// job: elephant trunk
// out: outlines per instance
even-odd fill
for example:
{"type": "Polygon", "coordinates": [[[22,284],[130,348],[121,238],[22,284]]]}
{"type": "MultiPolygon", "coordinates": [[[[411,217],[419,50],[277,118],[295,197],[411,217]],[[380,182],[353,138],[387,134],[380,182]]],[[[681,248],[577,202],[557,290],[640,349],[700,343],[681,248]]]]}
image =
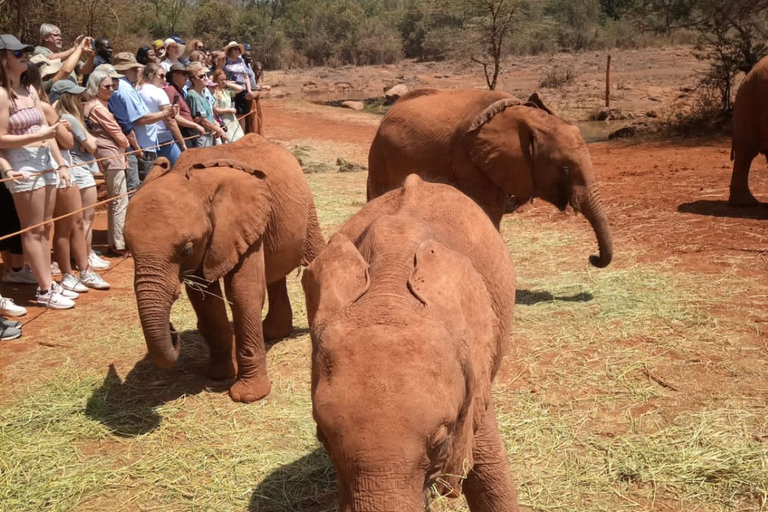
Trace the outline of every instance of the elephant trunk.
{"type": "Polygon", "coordinates": [[[423,478],[403,478],[407,475],[393,475],[391,469],[383,471],[367,472],[356,474],[352,480],[351,487],[346,494],[340,501],[339,512],[388,512],[392,511],[405,512],[423,512],[426,507],[426,495],[418,482],[423,482],[423,478]]]}
{"type": "Polygon", "coordinates": [[[142,270],[137,268],[134,286],[136,294],[140,319],[150,357],[159,368],[167,369],[173,366],[178,358],[180,347],[177,336],[173,331],[170,321],[170,312],[173,304],[178,296],[179,284],[169,279],[161,280],[157,271],[142,270]]]}
{"type": "Polygon", "coordinates": [[[592,265],[598,268],[603,268],[609,265],[612,260],[613,254],[613,244],[611,230],[605,213],[605,209],[598,190],[596,184],[592,183],[588,187],[584,187],[584,192],[574,195],[574,200],[573,205],[576,210],[581,212],[587,219],[595,232],[597,238],[599,250],[599,255],[591,255],[589,260],[592,265]]]}

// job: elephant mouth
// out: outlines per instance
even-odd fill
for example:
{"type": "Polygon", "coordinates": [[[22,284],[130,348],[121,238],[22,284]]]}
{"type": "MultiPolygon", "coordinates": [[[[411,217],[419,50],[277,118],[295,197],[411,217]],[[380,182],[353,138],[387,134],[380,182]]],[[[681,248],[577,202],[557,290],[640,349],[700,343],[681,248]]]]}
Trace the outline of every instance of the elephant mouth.
{"type": "Polygon", "coordinates": [[[173,348],[178,352],[180,348],[180,333],[177,331],[172,323],[169,323],[169,328],[171,336],[171,340],[173,348]]]}

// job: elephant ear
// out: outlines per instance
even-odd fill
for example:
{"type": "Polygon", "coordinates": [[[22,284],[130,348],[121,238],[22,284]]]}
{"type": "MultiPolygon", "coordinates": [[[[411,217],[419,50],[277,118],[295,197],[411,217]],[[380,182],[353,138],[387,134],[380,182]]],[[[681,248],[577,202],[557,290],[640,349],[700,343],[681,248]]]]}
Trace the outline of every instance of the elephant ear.
{"type": "Polygon", "coordinates": [[[210,206],[209,210],[212,232],[203,263],[203,272],[206,279],[215,280],[222,278],[234,268],[245,253],[261,239],[266,229],[271,213],[271,195],[263,172],[251,169],[246,166],[236,166],[227,161],[216,161],[206,165],[196,164],[186,171],[189,180],[200,182],[202,191],[210,206]]]}
{"type": "Polygon", "coordinates": [[[539,109],[544,111],[550,115],[557,116],[544,102],[537,90],[528,99],[526,105],[533,106],[539,109]]]}
{"type": "Polygon", "coordinates": [[[509,98],[495,102],[483,111],[473,122],[467,132],[465,140],[470,158],[486,175],[496,185],[508,194],[516,197],[518,203],[522,203],[534,196],[533,164],[535,155],[536,136],[533,130],[520,114],[525,107],[518,100],[509,98]]]}
{"type": "Polygon", "coordinates": [[[166,157],[160,157],[155,160],[153,168],[141,184],[144,185],[154,180],[167,174],[172,170],[172,166],[170,162],[166,157]]]}
{"type": "MultiPolygon", "coordinates": [[[[411,292],[445,324],[450,332],[461,339],[460,351],[465,382],[465,400],[461,408],[453,434],[454,442],[447,473],[454,475],[463,475],[466,470],[465,462],[472,466],[473,433],[477,421],[490,402],[490,373],[491,357],[477,356],[486,353],[484,347],[494,345],[497,322],[487,289],[481,276],[467,257],[434,240],[427,240],[420,245],[416,252],[415,267],[407,283],[411,292]]],[[[460,489],[460,479],[454,476],[444,478],[450,485],[443,488],[446,493],[460,489]]]]}
{"type": "Polygon", "coordinates": [[[370,284],[369,266],[353,243],[343,233],[337,233],[332,236],[327,245],[320,254],[305,270],[302,279],[302,284],[305,294],[307,314],[310,327],[316,322],[321,323],[327,317],[359,299],[368,289],[370,284]]]}

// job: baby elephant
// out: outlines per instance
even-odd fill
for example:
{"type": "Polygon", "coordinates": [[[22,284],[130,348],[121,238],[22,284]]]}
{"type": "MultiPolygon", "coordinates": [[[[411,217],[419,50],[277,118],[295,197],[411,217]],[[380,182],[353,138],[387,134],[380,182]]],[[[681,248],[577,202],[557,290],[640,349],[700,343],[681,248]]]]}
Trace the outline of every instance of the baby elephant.
{"type": "Polygon", "coordinates": [[[519,510],[503,441],[500,436],[491,399],[491,385],[508,344],[515,296],[514,273],[506,245],[488,217],[471,199],[449,185],[427,183],[411,174],[402,186],[370,202],[334,235],[324,250],[307,269],[303,277],[312,342],[312,398],[318,438],[325,445],[339,478],[339,511],[424,511],[431,488],[456,498],[463,490],[472,511],[506,512],[519,510]]]}

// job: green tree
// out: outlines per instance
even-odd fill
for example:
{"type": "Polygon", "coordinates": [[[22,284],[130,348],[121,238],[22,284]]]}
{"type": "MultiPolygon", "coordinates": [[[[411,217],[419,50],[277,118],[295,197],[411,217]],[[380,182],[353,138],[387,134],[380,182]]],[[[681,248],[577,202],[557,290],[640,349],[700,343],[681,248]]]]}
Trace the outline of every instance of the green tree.
{"type": "Polygon", "coordinates": [[[235,6],[231,3],[224,0],[209,0],[200,4],[194,15],[192,27],[194,36],[213,42],[224,42],[231,39],[235,39],[236,34],[232,31],[237,12],[235,6]]]}

